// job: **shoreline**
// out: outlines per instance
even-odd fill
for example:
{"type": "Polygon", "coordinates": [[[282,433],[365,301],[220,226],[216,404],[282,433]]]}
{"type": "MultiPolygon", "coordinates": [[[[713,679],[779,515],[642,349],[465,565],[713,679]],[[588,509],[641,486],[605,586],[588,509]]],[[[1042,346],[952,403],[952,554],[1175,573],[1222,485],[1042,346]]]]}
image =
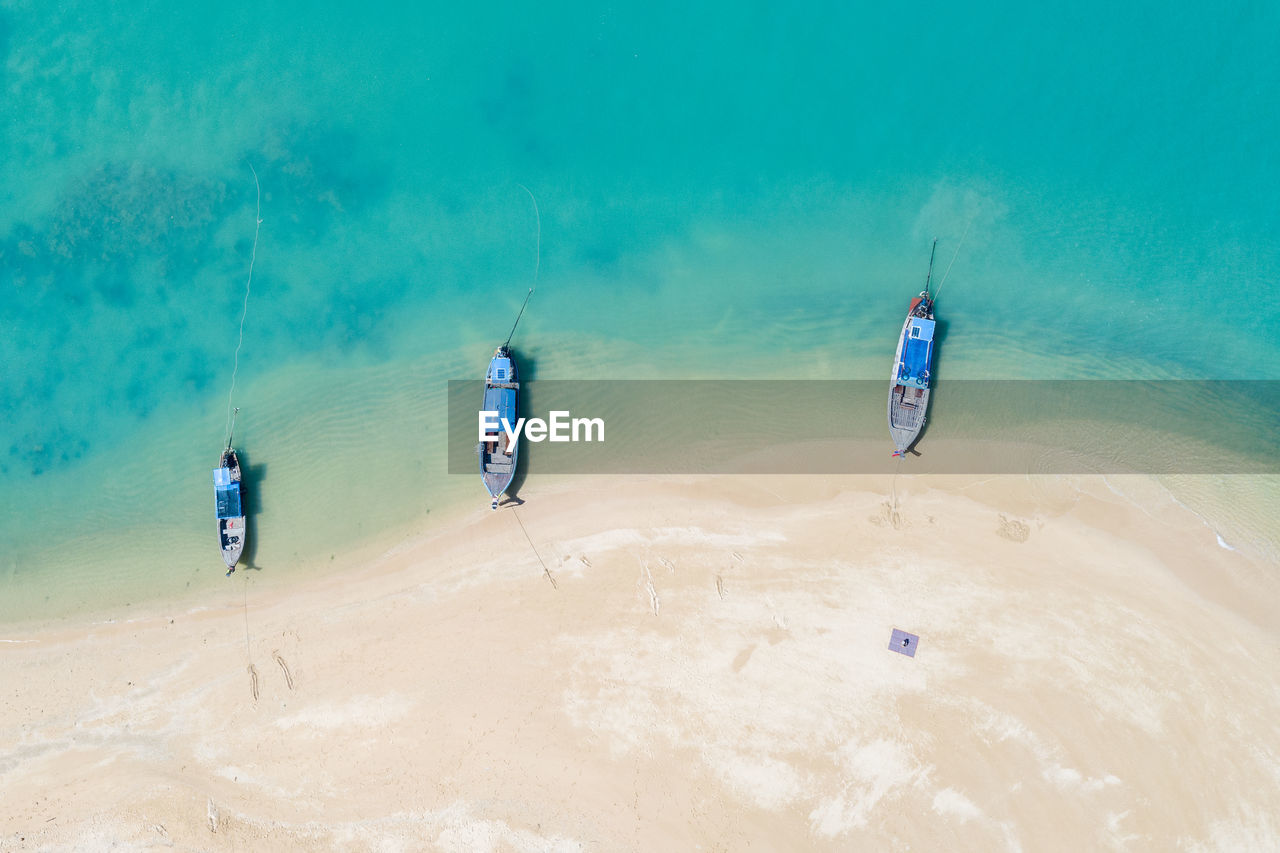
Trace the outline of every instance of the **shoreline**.
{"type": "Polygon", "coordinates": [[[1267,719],[1267,686],[1250,675],[1277,670],[1274,565],[1219,547],[1214,531],[1171,502],[1154,507],[1108,493],[1105,483],[999,478],[958,483],[899,479],[896,511],[876,478],[635,477],[622,494],[600,477],[530,487],[518,514],[554,582],[549,582],[511,512],[464,508],[423,534],[367,551],[350,569],[245,586],[193,610],[161,603],[129,612],[127,621],[33,625],[27,642],[4,644],[0,665],[14,689],[0,706],[0,737],[12,757],[0,771],[0,838],[36,846],[171,843],[180,849],[228,849],[261,842],[375,849],[382,842],[519,849],[755,843],[840,848],[856,845],[1044,846],[1068,837],[1102,845],[1134,836],[1152,847],[1274,832],[1267,765],[1280,751],[1267,719]],[[920,634],[920,653],[908,660],[886,650],[892,626],[920,634]]]}
{"type": "MultiPolygon", "coordinates": [[[[1006,490],[1016,483],[1071,483],[1088,490],[1099,484],[1119,500],[1146,510],[1154,506],[1165,512],[1169,503],[1187,513],[1214,535],[1221,547],[1261,561],[1280,561],[1280,528],[1274,523],[1280,504],[1275,478],[1267,475],[1156,475],[1138,472],[983,474],[927,470],[921,473],[773,474],[777,460],[848,448],[841,444],[812,443],[772,445],[767,450],[744,454],[735,473],[628,474],[624,475],[560,473],[540,474],[520,485],[524,493],[555,494],[597,481],[625,481],[625,488],[666,478],[691,481],[724,479],[730,489],[734,481],[839,482],[858,489],[890,491],[893,481],[971,492],[981,484],[993,482],[1006,490]],[[1129,483],[1137,494],[1129,494],[1116,483],[1129,483]]],[[[107,577],[81,553],[75,565],[55,556],[51,573],[41,569],[23,577],[19,586],[10,575],[6,608],[0,610],[0,633],[34,623],[76,621],[88,616],[115,613],[117,617],[173,602],[197,602],[216,594],[224,580],[216,559],[205,558],[212,548],[198,548],[186,525],[173,529],[157,527],[147,535],[130,529],[128,539],[143,539],[151,557],[157,549],[172,548],[173,558],[164,562],[174,569],[159,579],[160,564],[135,572],[116,560],[107,565],[107,577]],[[43,596],[62,596],[64,600],[45,612],[35,603],[43,596]],[[127,596],[119,586],[106,586],[119,580],[129,587],[127,596]],[[12,618],[20,598],[24,616],[12,618]],[[186,588],[177,587],[185,577],[186,588]]],[[[384,504],[394,495],[399,504],[418,503],[426,508],[411,517],[399,511],[396,520],[379,528],[377,515],[361,520],[354,530],[369,524],[376,528],[349,541],[316,544],[290,525],[279,509],[273,508],[268,518],[252,521],[250,550],[257,552],[257,541],[267,541],[270,551],[265,569],[238,567],[237,574],[246,572],[268,584],[295,582],[313,572],[343,571],[326,563],[351,564],[380,558],[391,543],[415,542],[453,524],[476,510],[474,475],[435,472],[421,492],[409,495],[400,486],[381,495],[384,504]]],[[[948,439],[934,439],[927,448],[931,453],[945,455],[948,439]]],[[[1029,443],[1018,451],[1032,458],[1048,449],[1029,443]]],[[[83,537],[57,547],[85,550],[83,537]]],[[[315,515],[314,498],[304,498],[305,512],[315,515]]],[[[879,446],[864,442],[859,453],[879,452],[879,446]]],[[[295,484],[282,498],[297,500],[295,484]]],[[[1038,487],[1028,486],[1026,495],[1035,496],[1038,487]]]]}
{"type": "MultiPolygon", "coordinates": [[[[263,566],[283,574],[300,575],[325,558],[376,546],[404,532],[413,536],[436,524],[426,513],[450,513],[478,490],[469,476],[447,475],[448,443],[447,386],[438,376],[475,372],[470,345],[336,368],[317,359],[283,365],[244,382],[243,402],[254,417],[240,419],[252,489],[250,548],[263,566]]],[[[33,479],[9,475],[9,495],[22,495],[23,509],[0,521],[9,549],[0,559],[0,627],[29,619],[150,601],[192,589],[209,596],[222,580],[215,551],[211,552],[211,508],[205,457],[210,422],[222,423],[221,399],[205,401],[202,412],[165,409],[140,426],[129,445],[148,448],[146,453],[95,450],[81,459],[33,479]]],[[[1243,502],[1221,487],[1212,501],[1190,504],[1217,524],[1220,516],[1249,517],[1241,529],[1219,525],[1225,540],[1239,546],[1242,535],[1265,540],[1265,551],[1280,557],[1280,489],[1259,487],[1243,502]]],[[[782,446],[767,434],[750,450],[708,440],[672,456],[672,471],[698,452],[729,459],[756,472],[777,470],[780,458],[812,460],[822,453],[850,453],[845,444],[782,446]]],[[[753,376],[782,379],[790,372],[822,377],[838,370],[857,375],[884,367],[880,355],[838,362],[813,349],[797,361],[762,355],[732,364],[753,376]]],[[[623,356],[644,355],[629,343],[593,365],[602,347],[591,334],[568,338],[566,351],[532,357],[538,374],[561,376],[590,375],[587,364],[607,375],[623,356]]],[[[929,452],[924,467],[941,467],[975,448],[955,448],[938,410],[922,441],[929,452]]],[[[886,462],[883,414],[876,408],[874,439],[859,440],[858,457],[886,462]]],[[[957,347],[945,358],[960,378],[990,353],[957,347]]],[[[1030,444],[984,448],[983,460],[1005,460],[1019,454],[1033,461],[1042,448],[1030,444]]],[[[639,375],[666,376],[682,354],[693,364],[692,349],[665,351],[664,362],[646,362],[639,375]]],[[[1167,448],[1171,456],[1191,449],[1204,456],[1204,446],[1184,443],[1167,448]]],[[[651,431],[658,456],[665,454],[661,424],[651,431]]],[[[557,480],[529,472],[535,489],[557,480]]],[[[526,446],[526,471],[555,470],[534,464],[526,446]]],[[[1151,445],[1164,449],[1166,436],[1151,434],[1151,445]]],[[[1111,470],[1117,461],[1101,459],[1099,470],[1111,470]]],[[[1086,436],[1102,427],[1087,424],[1079,427],[1086,436]]],[[[1084,453],[1080,463],[1087,468],[1096,458],[1084,453]]],[[[1079,366],[1068,363],[1063,372],[1071,376],[1079,366]]]]}
{"type": "MultiPolygon", "coordinates": [[[[895,481],[907,490],[915,483],[926,489],[973,497],[998,510],[1013,492],[1019,501],[1038,500],[1038,483],[1069,484],[1068,489],[1088,492],[1095,500],[1103,497],[1098,488],[1104,489],[1117,500],[1150,516],[1153,506],[1160,512],[1183,511],[1215,537],[1219,547],[1254,561],[1267,561],[1269,539],[1231,542],[1224,538],[1220,520],[1189,504],[1157,476],[1142,473],[1009,475],[1005,474],[835,474],[827,476],[761,473],[748,470],[731,474],[626,474],[628,484],[723,482],[730,490],[735,482],[748,483],[782,501],[775,491],[759,483],[777,482],[785,493],[789,484],[835,481],[849,489],[873,493],[882,487],[888,497],[895,481]],[[1141,498],[1126,493],[1112,481],[1126,481],[1137,486],[1141,498]],[[995,483],[995,495],[984,495],[984,488],[995,483]]],[[[481,501],[463,497],[459,482],[473,475],[448,475],[452,485],[438,495],[452,497],[420,516],[367,535],[336,550],[328,561],[318,553],[296,559],[295,564],[277,571],[241,566],[227,581],[240,585],[247,576],[263,591],[274,591],[282,585],[304,584],[353,570],[339,567],[355,565],[360,572],[381,564],[402,550],[425,547],[425,543],[458,528],[470,526],[491,512],[481,501]]],[[[144,620],[161,613],[183,612],[192,613],[211,608],[209,596],[223,596],[224,574],[219,569],[205,587],[149,597],[145,595],[128,604],[108,603],[0,622],[0,632],[43,631],[59,626],[93,625],[144,620]]],[[[531,490],[527,484],[524,491],[542,497],[560,495],[597,482],[616,483],[617,477],[604,475],[554,474],[539,476],[531,490]]],[[[778,448],[778,452],[790,452],[793,448],[778,448]]]]}
{"type": "MultiPolygon", "coordinates": [[[[1218,547],[1253,563],[1269,563],[1268,539],[1232,542],[1224,538],[1221,521],[1190,504],[1157,476],[1146,474],[1031,474],[1027,475],[921,474],[840,474],[825,476],[745,472],[725,475],[683,474],[649,474],[627,475],[629,485],[722,483],[730,492],[738,482],[773,496],[780,507],[789,504],[777,492],[800,496],[811,482],[871,494],[883,489],[887,499],[895,487],[904,494],[913,487],[971,498],[997,511],[1011,502],[1021,502],[1030,515],[1043,511],[1060,512],[1079,495],[1105,502],[1108,496],[1151,519],[1184,512],[1217,542],[1218,547]],[[1071,497],[1049,500],[1037,507],[1043,489],[1064,488],[1071,497]],[[1139,496],[1127,493],[1116,481],[1127,482],[1139,496]]],[[[446,538],[474,525],[491,513],[487,505],[461,497],[456,485],[463,475],[447,475],[453,483],[453,499],[412,520],[373,533],[335,552],[327,562],[315,553],[278,572],[241,566],[228,581],[241,585],[246,577],[264,594],[355,572],[364,574],[406,550],[417,551],[441,536],[446,538]]],[[[39,633],[56,628],[134,622],[173,612],[194,613],[213,608],[208,598],[225,596],[221,570],[207,587],[140,599],[135,603],[103,605],[0,622],[0,633],[9,634],[30,630],[39,633]]],[[[616,483],[616,477],[600,475],[553,474],[540,476],[533,487],[524,489],[540,498],[557,497],[603,482],[616,483]]],[[[1248,595],[1234,596],[1231,605],[1265,625],[1264,613],[1248,595]]],[[[1147,544],[1167,557],[1174,556],[1156,539],[1147,544]]],[[[1212,596],[1222,592],[1205,584],[1202,591],[1212,596]]],[[[1197,585],[1194,573],[1183,579],[1197,585]]],[[[1273,589],[1280,596],[1279,577],[1273,589]]],[[[511,509],[504,505],[499,515],[511,509]]]]}

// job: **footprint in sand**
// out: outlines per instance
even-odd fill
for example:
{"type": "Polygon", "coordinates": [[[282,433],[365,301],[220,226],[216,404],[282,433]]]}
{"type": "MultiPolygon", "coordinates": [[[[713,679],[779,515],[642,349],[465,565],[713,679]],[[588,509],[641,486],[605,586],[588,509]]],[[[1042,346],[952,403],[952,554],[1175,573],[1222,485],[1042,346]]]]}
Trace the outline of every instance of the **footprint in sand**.
{"type": "Polygon", "coordinates": [[[660,615],[660,599],[651,580],[647,585],[647,591],[649,596],[652,609],[655,616],[660,615]]]}
{"type": "Polygon", "coordinates": [[[1001,513],[999,526],[996,532],[998,536],[1016,543],[1023,543],[1028,540],[1031,532],[1029,525],[1022,521],[1015,519],[1010,519],[1001,513]]]}
{"type": "Polygon", "coordinates": [[[252,664],[248,664],[247,671],[251,679],[251,690],[254,701],[258,701],[259,697],[259,676],[255,666],[252,664]]]}
{"type": "Polygon", "coordinates": [[[641,560],[643,587],[649,597],[651,608],[655,615],[659,615],[660,609],[660,598],[653,583],[652,576],[647,563],[641,560]]]}
{"type": "Polygon", "coordinates": [[[280,654],[278,650],[273,650],[273,658],[283,671],[287,683],[288,689],[292,691],[294,688],[294,684],[291,673],[287,664],[280,654]]]}
{"type": "Polygon", "coordinates": [[[716,575],[715,580],[716,590],[719,597],[722,601],[725,600],[726,596],[724,581],[721,575],[716,575]]]}
{"type": "Polygon", "coordinates": [[[592,566],[591,562],[584,553],[578,558],[580,563],[589,568],[592,566]]]}
{"type": "Polygon", "coordinates": [[[901,529],[906,523],[901,514],[897,509],[895,504],[886,501],[880,504],[880,512],[869,519],[872,523],[878,526],[889,526],[895,529],[901,529]]]}

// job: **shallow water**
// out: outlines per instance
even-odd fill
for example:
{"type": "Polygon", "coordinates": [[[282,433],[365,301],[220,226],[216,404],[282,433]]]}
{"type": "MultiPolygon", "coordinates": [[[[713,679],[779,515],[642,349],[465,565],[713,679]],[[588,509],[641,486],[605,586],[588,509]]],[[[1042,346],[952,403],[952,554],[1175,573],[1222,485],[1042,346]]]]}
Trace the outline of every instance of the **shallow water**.
{"type": "MultiPolygon", "coordinates": [[[[445,380],[478,376],[533,279],[537,228],[526,185],[541,209],[540,286],[516,338],[531,378],[696,377],[876,378],[885,374],[904,307],[923,281],[930,239],[939,237],[939,273],[956,257],[937,304],[945,328],[937,377],[1280,378],[1274,285],[1280,271],[1276,208],[1269,194],[1280,168],[1268,95],[1280,82],[1272,44],[1280,13],[1268,4],[1240,3],[1218,13],[1152,4],[1048,10],[1004,3],[978,12],[871,5],[786,10],[565,4],[553,9],[404,7],[373,15],[355,4],[231,4],[145,15],[109,4],[8,4],[0,12],[0,54],[7,120],[0,128],[7,179],[0,187],[0,545],[0,616],[121,602],[219,580],[208,480],[225,432],[226,398],[254,227],[254,168],[262,181],[262,224],[237,385],[238,441],[257,472],[256,561],[283,570],[421,518],[427,508],[485,497],[478,483],[444,474],[445,380]]],[[[1249,488],[1245,516],[1276,498],[1267,478],[1249,488]]],[[[1225,489],[1196,482],[1212,513],[1225,489]]]]}

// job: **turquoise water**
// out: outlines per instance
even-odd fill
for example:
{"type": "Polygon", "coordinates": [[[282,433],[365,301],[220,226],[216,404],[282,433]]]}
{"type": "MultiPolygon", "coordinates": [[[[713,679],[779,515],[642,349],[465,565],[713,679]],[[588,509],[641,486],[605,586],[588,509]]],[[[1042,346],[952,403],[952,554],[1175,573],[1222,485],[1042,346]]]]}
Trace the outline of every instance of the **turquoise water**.
{"type": "MultiPolygon", "coordinates": [[[[537,229],[526,185],[541,209],[540,286],[516,340],[534,377],[881,377],[907,300],[920,287],[931,237],[939,237],[940,268],[960,249],[937,306],[949,323],[940,376],[1280,378],[1278,206],[1280,162],[1271,94],[1280,89],[1277,6],[1239,2],[1212,13],[1191,4],[945,7],[834,4],[791,13],[759,4],[502,7],[226,3],[198,10],[12,2],[0,7],[3,181],[0,185],[0,617],[130,601],[221,581],[210,518],[209,474],[224,436],[227,391],[254,227],[254,168],[262,181],[262,225],[237,386],[238,438],[258,476],[256,565],[285,571],[389,530],[413,529],[444,508],[484,497],[478,483],[444,475],[444,380],[479,375],[533,278],[537,229]]],[[[1275,483],[1251,483],[1264,500],[1275,483]]]]}

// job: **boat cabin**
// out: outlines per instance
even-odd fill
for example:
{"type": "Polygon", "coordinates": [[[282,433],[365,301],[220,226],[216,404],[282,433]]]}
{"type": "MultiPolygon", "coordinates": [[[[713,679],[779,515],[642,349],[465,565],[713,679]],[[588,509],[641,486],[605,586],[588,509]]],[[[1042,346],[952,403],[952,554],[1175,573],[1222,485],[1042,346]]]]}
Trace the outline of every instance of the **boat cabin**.
{"type": "MultiPolygon", "coordinates": [[[[505,422],[514,428],[518,420],[515,369],[511,359],[507,357],[495,357],[492,361],[486,376],[487,384],[484,394],[483,411],[496,412],[496,419],[499,425],[505,422]]],[[[500,428],[485,435],[486,452],[494,453],[497,445],[501,445],[503,452],[510,455],[513,449],[504,430],[500,428]]]]}
{"type": "Polygon", "coordinates": [[[491,360],[487,378],[489,382],[497,384],[513,382],[515,379],[515,372],[512,361],[509,357],[497,356],[491,360]]]}
{"type": "Polygon", "coordinates": [[[901,356],[898,366],[897,379],[898,384],[906,387],[929,388],[933,338],[935,329],[935,321],[927,318],[911,317],[905,330],[901,356]]]}
{"type": "Polygon", "coordinates": [[[243,516],[241,493],[241,482],[232,479],[230,468],[223,467],[213,470],[216,501],[216,518],[221,519],[235,519],[243,516]]]}

